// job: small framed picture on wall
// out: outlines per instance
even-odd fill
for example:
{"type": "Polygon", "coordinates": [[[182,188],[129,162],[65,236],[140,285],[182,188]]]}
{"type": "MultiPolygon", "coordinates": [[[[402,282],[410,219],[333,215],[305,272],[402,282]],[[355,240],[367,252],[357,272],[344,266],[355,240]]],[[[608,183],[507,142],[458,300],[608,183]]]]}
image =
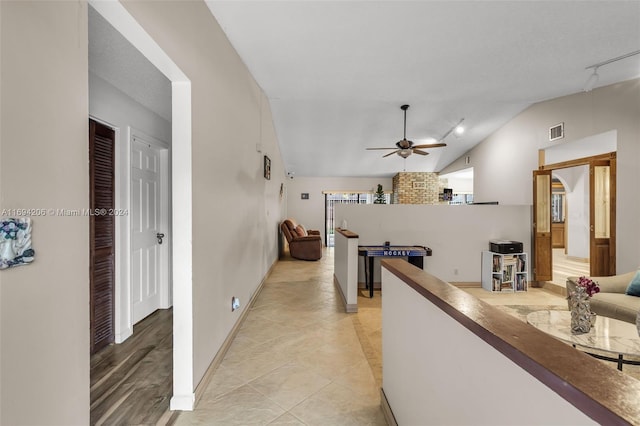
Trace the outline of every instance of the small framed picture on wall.
{"type": "Polygon", "coordinates": [[[264,178],[268,180],[270,180],[271,172],[271,161],[268,156],[265,155],[264,158],[264,178]]]}

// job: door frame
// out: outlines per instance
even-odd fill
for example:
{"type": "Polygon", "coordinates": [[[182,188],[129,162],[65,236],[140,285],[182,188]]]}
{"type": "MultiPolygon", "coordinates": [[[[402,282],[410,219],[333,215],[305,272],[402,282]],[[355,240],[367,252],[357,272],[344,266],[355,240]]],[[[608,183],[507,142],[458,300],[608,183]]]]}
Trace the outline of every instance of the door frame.
{"type": "Polygon", "coordinates": [[[131,142],[135,135],[161,149],[161,169],[168,171],[162,174],[162,183],[163,191],[161,203],[161,209],[166,212],[161,225],[166,231],[166,244],[161,254],[161,262],[167,266],[166,274],[161,285],[161,308],[166,309],[172,306],[172,247],[171,168],[171,148],[168,143],[152,137],[137,129],[128,126],[123,133],[120,128],[109,122],[90,114],[88,118],[115,130],[115,211],[123,213],[115,215],[115,251],[114,324],[115,344],[122,343],[133,334],[133,313],[131,275],[131,168],[131,142]]]}
{"type": "MultiPolygon", "coordinates": [[[[612,165],[611,170],[611,201],[610,210],[611,220],[610,239],[609,243],[610,247],[609,256],[612,268],[608,271],[610,275],[616,274],[616,246],[617,242],[616,237],[616,192],[617,169],[616,165],[617,161],[617,151],[601,154],[552,164],[542,165],[538,169],[550,171],[578,166],[589,166],[590,175],[593,169],[594,164],[604,161],[608,161],[612,165]]],[[[590,180],[589,196],[590,224],[594,223],[593,222],[592,212],[593,208],[593,191],[591,179],[590,180]]],[[[594,260],[595,253],[590,249],[590,268],[592,272],[589,274],[593,276],[594,260]]],[[[590,247],[594,246],[594,233],[591,229],[590,234],[590,247]]],[[[539,260],[536,258],[534,264],[539,260]]],[[[538,253],[533,254],[537,257],[538,253]]],[[[535,196],[533,201],[535,202],[535,196]]]]}

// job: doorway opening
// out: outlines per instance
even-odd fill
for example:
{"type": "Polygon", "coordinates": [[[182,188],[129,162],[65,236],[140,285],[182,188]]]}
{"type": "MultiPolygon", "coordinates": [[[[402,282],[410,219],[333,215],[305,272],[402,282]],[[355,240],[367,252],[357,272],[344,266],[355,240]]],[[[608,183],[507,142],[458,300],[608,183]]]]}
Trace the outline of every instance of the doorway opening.
{"type": "MultiPolygon", "coordinates": [[[[324,191],[325,199],[325,245],[328,247],[334,247],[335,243],[335,215],[334,206],[337,204],[374,204],[375,194],[371,192],[334,192],[324,191]]],[[[391,204],[391,193],[385,193],[385,204],[391,204]]]]}
{"type": "MultiPolygon", "coordinates": [[[[170,184],[171,188],[180,188],[180,191],[172,191],[171,216],[172,229],[171,248],[171,270],[172,284],[171,295],[173,303],[172,316],[173,347],[172,352],[172,395],[170,401],[170,410],[193,410],[195,399],[193,342],[192,277],[192,181],[191,146],[192,134],[191,83],[189,79],[176,64],[162,49],[120,2],[107,2],[96,0],[89,0],[90,5],[169,80],[171,93],[171,136],[172,146],[170,154],[172,170],[170,184]]],[[[122,292],[122,297],[127,297],[126,292],[122,292]]],[[[122,314],[131,316],[131,311],[122,314]]]]}
{"type": "MultiPolygon", "coordinates": [[[[610,153],[541,166],[539,170],[534,171],[533,225],[534,231],[534,281],[541,283],[548,282],[564,286],[563,278],[554,279],[554,261],[562,260],[554,255],[554,250],[562,250],[562,248],[553,248],[554,242],[553,235],[554,217],[564,219],[563,228],[563,237],[566,253],[577,259],[588,259],[588,270],[578,262],[573,264],[574,270],[563,271],[568,276],[582,275],[605,276],[616,274],[616,230],[615,226],[616,186],[616,152],[610,153]],[[564,190],[564,199],[553,192],[553,174],[560,181],[564,190]]],[[[556,246],[560,238],[556,237],[556,246]]]]}
{"type": "Polygon", "coordinates": [[[551,212],[552,236],[552,283],[564,287],[568,276],[588,276],[589,274],[589,213],[588,205],[589,193],[588,166],[584,165],[556,170],[552,173],[551,212]]]}

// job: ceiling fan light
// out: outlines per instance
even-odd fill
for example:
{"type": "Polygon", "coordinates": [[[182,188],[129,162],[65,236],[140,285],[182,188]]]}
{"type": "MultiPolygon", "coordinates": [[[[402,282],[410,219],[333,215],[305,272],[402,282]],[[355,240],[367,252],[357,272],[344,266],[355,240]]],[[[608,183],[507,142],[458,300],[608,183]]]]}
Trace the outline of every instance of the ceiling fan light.
{"type": "Polygon", "coordinates": [[[398,151],[398,155],[404,158],[406,158],[411,155],[412,151],[411,149],[402,149],[398,151]]]}

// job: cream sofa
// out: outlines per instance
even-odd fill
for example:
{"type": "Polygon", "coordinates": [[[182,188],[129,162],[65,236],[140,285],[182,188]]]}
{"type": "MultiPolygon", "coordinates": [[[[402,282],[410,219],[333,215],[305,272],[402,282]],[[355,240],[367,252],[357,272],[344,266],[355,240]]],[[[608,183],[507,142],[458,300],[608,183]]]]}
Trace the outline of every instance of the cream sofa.
{"type": "MultiPolygon", "coordinates": [[[[591,310],[596,314],[628,322],[635,324],[637,315],[640,310],[640,297],[625,294],[627,287],[636,274],[636,270],[625,274],[603,277],[589,277],[595,282],[597,282],[600,288],[600,292],[593,295],[590,301],[591,310]]],[[[566,282],[567,294],[575,290],[576,284],[578,277],[568,277],[566,282]]]]}

